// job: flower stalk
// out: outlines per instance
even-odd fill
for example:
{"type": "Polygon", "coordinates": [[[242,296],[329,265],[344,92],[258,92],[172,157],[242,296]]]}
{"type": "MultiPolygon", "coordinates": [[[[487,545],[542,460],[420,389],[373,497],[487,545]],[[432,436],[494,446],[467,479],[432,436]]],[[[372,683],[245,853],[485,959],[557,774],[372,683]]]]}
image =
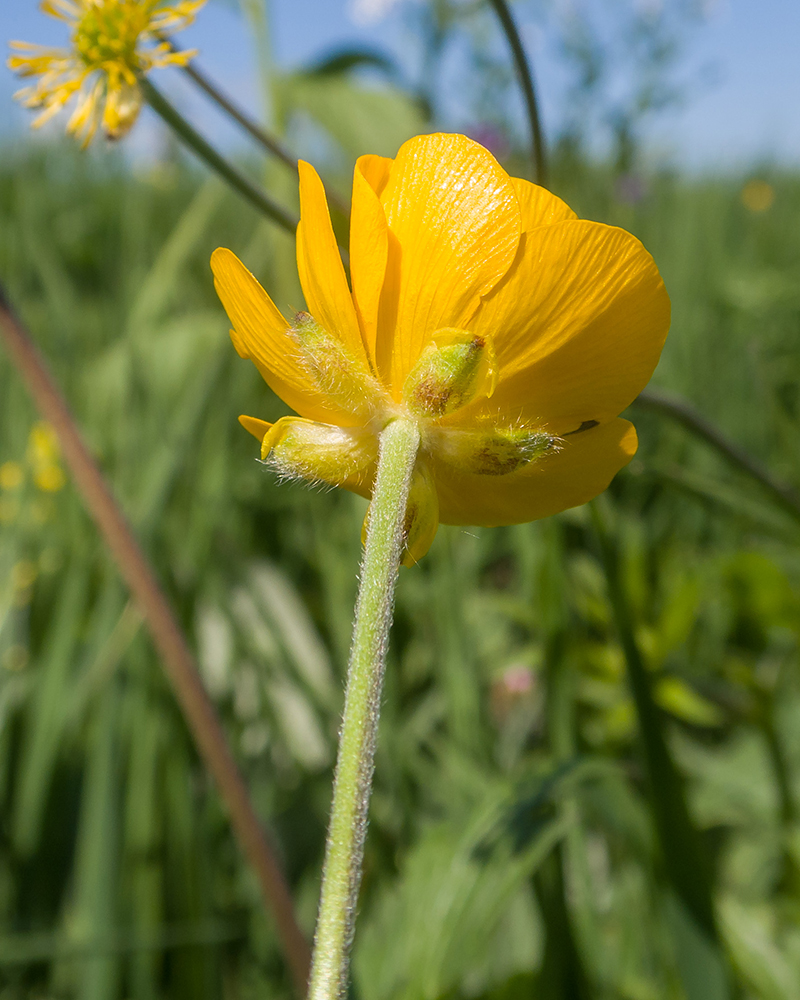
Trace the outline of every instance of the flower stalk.
{"type": "Polygon", "coordinates": [[[338,756],[308,1000],[338,1000],[347,994],[349,960],[361,874],[381,695],[396,581],[406,534],[406,508],[420,437],[416,422],[400,418],[389,423],[380,436],[377,475],[369,513],[356,614],[338,756]]]}
{"type": "MultiPolygon", "coordinates": [[[[278,137],[265,129],[249,115],[203,70],[192,60],[182,65],[183,72],[197,87],[246,132],[263,148],[297,175],[298,171],[298,159],[283,143],[278,137]]],[[[345,218],[349,217],[349,208],[334,192],[328,191],[328,201],[345,218]]],[[[169,46],[171,52],[179,54],[183,51],[171,40],[169,46]]]]}

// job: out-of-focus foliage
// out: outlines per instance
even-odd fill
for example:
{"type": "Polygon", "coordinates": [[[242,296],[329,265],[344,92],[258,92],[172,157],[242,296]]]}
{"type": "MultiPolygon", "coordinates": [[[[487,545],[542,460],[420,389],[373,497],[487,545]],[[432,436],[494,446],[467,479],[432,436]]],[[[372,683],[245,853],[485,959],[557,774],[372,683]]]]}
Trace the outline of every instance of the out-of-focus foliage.
{"type": "MultiPolygon", "coordinates": [[[[273,271],[274,234],[212,180],[199,184],[174,164],[136,176],[60,147],[6,163],[0,184],[2,271],[158,569],[193,643],[260,810],[276,831],[307,930],[313,922],[341,691],[353,606],[363,503],[352,496],[277,484],[259,464],[235,417],[241,410],[275,417],[282,406],[231,349],[207,273],[208,252],[219,243],[233,247],[284,301],[273,271]]],[[[573,935],[595,996],[682,997],[681,974],[636,753],[634,715],[589,522],[581,509],[547,523],[493,530],[444,529],[427,560],[402,574],[384,711],[355,970],[364,997],[528,996],[552,937],[545,862],[560,858],[573,935]]],[[[43,991],[75,997],[281,995],[288,989],[274,936],[146,637],[17,378],[2,364],[0,775],[3,820],[0,853],[0,966],[8,998],[43,991]]],[[[798,790],[800,711],[797,664],[800,605],[797,527],[681,430],[640,415],[642,451],[611,491],[627,590],[659,701],[671,715],[674,750],[690,781],[692,813],[707,835],[722,925],[747,996],[791,998],[800,979],[798,790]]],[[[636,205],[618,199],[612,174],[570,162],[557,169],[557,188],[583,214],[629,226],[654,251],[672,293],[677,318],[659,375],[787,478],[796,478],[796,268],[800,181],[774,177],[775,207],[756,215],[742,206],[739,183],[654,178],[636,205]]]]}
{"type": "MultiPolygon", "coordinates": [[[[583,997],[634,1000],[707,1000],[693,927],[665,886],[637,748],[635,716],[590,520],[583,508],[539,524],[492,530],[442,529],[427,559],[401,576],[383,714],[354,967],[357,994],[368,1000],[512,1000],[565,997],[563,972],[572,967],[583,997]]],[[[89,157],[62,146],[24,150],[0,162],[0,276],[52,366],[185,626],[261,815],[274,831],[306,931],[313,929],[365,503],[350,495],[275,483],[235,418],[241,411],[273,419],[285,411],[254,370],[232,351],[206,263],[215,245],[231,246],[284,307],[301,306],[291,242],[218,185],[169,160],[134,174],[109,154],[89,157]]],[[[0,370],[0,997],[112,999],[289,997],[289,984],[274,933],[140,622],[19,380],[3,357],[0,370]]],[[[800,683],[800,528],[753,486],[663,418],[637,414],[642,450],[609,491],[610,519],[621,549],[625,591],[678,763],[688,778],[691,813],[705,838],[723,936],[745,1000],[797,1000],[800,980],[800,683]]],[[[782,477],[799,484],[800,177],[775,173],[761,178],[758,198],[737,179],[687,181],[670,174],[635,177],[592,164],[566,145],[553,165],[554,188],[583,216],[624,226],[643,239],[659,264],[673,300],[674,323],[656,382],[681,393],[782,477]]],[[[346,166],[358,152],[388,151],[421,123],[418,101],[385,87],[361,93],[356,62],[346,60],[275,82],[283,124],[327,154],[331,187],[347,192],[346,166]]],[[[523,173],[523,154],[512,149],[507,166],[523,173]]]]}

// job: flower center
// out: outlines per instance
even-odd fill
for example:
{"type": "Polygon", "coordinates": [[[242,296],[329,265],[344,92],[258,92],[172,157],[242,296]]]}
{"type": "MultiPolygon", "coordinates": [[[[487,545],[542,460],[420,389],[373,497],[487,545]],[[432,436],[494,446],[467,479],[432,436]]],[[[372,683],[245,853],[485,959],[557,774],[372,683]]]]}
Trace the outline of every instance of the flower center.
{"type": "Polygon", "coordinates": [[[132,71],[140,68],[136,48],[140,36],[149,24],[148,5],[130,0],[117,0],[117,2],[107,2],[102,5],[92,4],[78,21],[73,37],[73,44],[81,59],[88,68],[99,68],[111,62],[122,63],[132,71]]]}

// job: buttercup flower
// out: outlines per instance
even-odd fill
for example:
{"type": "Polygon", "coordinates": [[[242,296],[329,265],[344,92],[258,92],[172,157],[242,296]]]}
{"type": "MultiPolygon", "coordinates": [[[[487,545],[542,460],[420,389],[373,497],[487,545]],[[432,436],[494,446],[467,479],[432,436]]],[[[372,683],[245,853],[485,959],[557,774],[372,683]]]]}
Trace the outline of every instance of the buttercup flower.
{"type": "Polygon", "coordinates": [[[172,4],[161,0],[43,0],[40,6],[45,13],[68,23],[72,29],[68,48],[53,48],[21,42],[9,43],[15,54],[6,61],[9,67],[23,77],[39,77],[35,83],[18,91],[15,96],[27,107],[44,109],[33,121],[33,127],[39,127],[56,114],[77,94],[77,103],[67,126],[68,131],[81,137],[85,146],[92,140],[100,121],[108,138],[119,138],[132,127],[140,111],[142,99],[136,76],[157,67],[186,64],[195,51],[173,52],[164,37],[188,26],[205,0],[181,0],[172,4]]]}
{"type": "Polygon", "coordinates": [[[308,310],[286,320],[256,280],[229,250],[219,249],[211,256],[216,288],[233,326],[232,340],[240,356],[251,359],[272,389],[300,415],[269,423],[255,417],[241,416],[241,423],[262,442],[262,455],[281,475],[342,486],[369,498],[374,482],[380,430],[399,415],[417,421],[421,439],[408,505],[405,563],[415,562],[427,551],[439,523],[493,526],[531,521],[585,503],[602,491],[637,450],[634,426],[618,416],[650,380],[669,328],[670,302],[654,261],[638,240],[621,229],[579,219],[565,203],[539,186],[507,175],[487,150],[461,135],[432,134],[407,141],[394,160],[372,155],[359,158],[354,173],[350,235],[350,285],[333,234],[322,183],[311,165],[300,163],[301,220],[297,233],[297,263],[308,310]]]}

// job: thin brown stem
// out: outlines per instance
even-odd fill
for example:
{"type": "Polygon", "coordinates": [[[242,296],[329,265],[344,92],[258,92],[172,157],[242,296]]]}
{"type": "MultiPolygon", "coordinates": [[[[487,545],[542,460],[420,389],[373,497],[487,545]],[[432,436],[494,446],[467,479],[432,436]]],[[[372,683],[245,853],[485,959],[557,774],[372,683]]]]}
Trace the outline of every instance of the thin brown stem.
{"type": "Polygon", "coordinates": [[[11,359],[24,380],[41,415],[52,424],[58,436],[66,464],[90,514],[104,538],[144,618],[201,757],[214,778],[219,792],[229,811],[232,825],[243,852],[258,875],[265,904],[274,917],[282,946],[299,997],[305,993],[310,963],[310,947],[297,923],[290,892],[281,867],[256,814],[214,708],[207,695],[188,645],[150,566],[136,540],[125,517],[86,446],[71,413],[27,330],[13,313],[0,286],[0,328],[11,359]]]}
{"type": "Polygon", "coordinates": [[[722,432],[684,400],[671,394],[652,388],[642,392],[634,402],[638,407],[670,416],[719,452],[732,464],[756,481],[777,501],[780,506],[796,520],[800,520],[800,495],[789,485],[778,480],[750,454],[725,436],[722,432]]]}
{"type": "Polygon", "coordinates": [[[523,92],[531,134],[533,175],[533,180],[538,184],[546,187],[548,183],[548,173],[545,146],[532,72],[517,28],[506,0],[489,0],[496,13],[511,50],[523,92]]]}

